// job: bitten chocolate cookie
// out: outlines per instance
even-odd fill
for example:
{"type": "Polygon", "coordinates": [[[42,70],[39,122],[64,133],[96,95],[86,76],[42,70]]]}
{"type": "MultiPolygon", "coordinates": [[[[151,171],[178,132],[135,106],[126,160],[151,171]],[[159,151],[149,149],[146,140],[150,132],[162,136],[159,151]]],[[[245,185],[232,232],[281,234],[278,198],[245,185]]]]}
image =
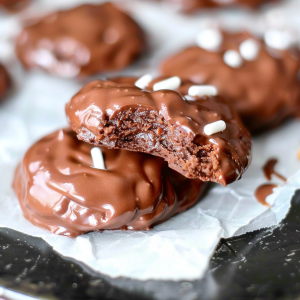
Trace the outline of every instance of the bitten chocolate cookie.
{"type": "Polygon", "coordinates": [[[213,0],[162,0],[165,2],[169,4],[176,5],[177,9],[186,13],[190,13],[200,9],[210,8],[225,7],[240,7],[249,8],[253,9],[258,7],[260,5],[270,2],[278,2],[275,0],[231,0],[227,1],[213,0]]]}
{"type": "Polygon", "coordinates": [[[204,181],[214,181],[225,185],[239,179],[250,163],[250,153],[251,143],[249,134],[242,124],[237,114],[221,97],[216,95],[216,89],[211,86],[194,86],[189,82],[181,82],[180,78],[159,79],[152,81],[148,74],[134,83],[133,78],[126,78],[107,81],[96,80],[86,85],[65,107],[70,124],[79,139],[96,145],[149,153],[163,158],[167,161],[170,167],[189,178],[199,178],[204,181]]]}
{"type": "Polygon", "coordinates": [[[183,211],[195,204],[204,188],[205,184],[198,180],[190,180],[168,168],[163,159],[146,154],[127,151],[102,149],[106,169],[94,169],[91,155],[92,145],[79,141],[70,129],[58,131],[43,138],[30,148],[16,171],[13,186],[15,190],[25,217],[35,225],[49,230],[54,233],[73,237],[83,233],[95,230],[112,229],[145,230],[169,218],[175,214],[183,211]]]}
{"type": "Polygon", "coordinates": [[[4,97],[11,86],[11,80],[9,75],[4,66],[0,64],[0,103],[1,103],[4,97]]]}
{"type": "Polygon", "coordinates": [[[105,3],[101,5],[83,5],[70,10],[55,12],[45,17],[35,24],[25,27],[17,39],[16,44],[16,51],[19,58],[26,68],[39,67],[53,74],[65,77],[84,76],[93,74],[104,71],[109,71],[122,69],[134,61],[144,48],[144,39],[142,29],[129,16],[110,3],[105,3]]]}
{"type": "MultiPolygon", "coordinates": [[[[197,38],[197,46],[189,47],[167,59],[161,66],[161,73],[165,76],[177,75],[191,80],[196,84],[211,84],[216,86],[220,94],[228,99],[239,113],[244,123],[252,133],[258,133],[268,128],[275,127],[288,117],[298,115],[300,111],[300,83],[298,75],[300,67],[300,55],[298,49],[277,49],[269,47],[264,41],[253,36],[246,32],[234,33],[223,32],[213,29],[201,31],[197,38]]],[[[277,32],[267,32],[266,39],[272,45],[280,47],[284,46],[284,39],[279,45],[277,41],[277,32]]]]}

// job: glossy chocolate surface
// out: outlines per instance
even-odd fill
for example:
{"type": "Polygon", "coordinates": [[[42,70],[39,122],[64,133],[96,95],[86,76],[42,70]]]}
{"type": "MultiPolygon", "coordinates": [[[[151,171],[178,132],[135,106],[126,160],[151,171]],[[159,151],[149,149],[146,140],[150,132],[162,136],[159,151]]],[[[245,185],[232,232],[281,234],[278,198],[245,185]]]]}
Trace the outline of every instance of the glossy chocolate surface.
{"type": "MultiPolygon", "coordinates": [[[[103,136],[109,133],[110,128],[106,125],[109,120],[119,120],[119,126],[123,122],[120,116],[124,111],[131,113],[138,110],[141,114],[139,121],[142,125],[148,123],[141,115],[145,110],[158,115],[171,124],[167,130],[163,124],[157,131],[170,131],[180,129],[195,144],[206,144],[215,149],[218,174],[216,181],[225,185],[238,179],[247,168],[251,159],[250,152],[251,144],[250,135],[241,122],[235,110],[220,96],[206,96],[190,101],[183,98],[192,84],[190,81],[183,81],[178,91],[166,90],[152,91],[153,83],[164,79],[160,78],[150,83],[146,89],[142,90],[134,85],[135,78],[118,78],[107,81],[96,80],[88,84],[77,94],[71,100],[66,106],[66,112],[71,126],[77,133],[78,138],[88,142],[100,145],[103,136]],[[207,136],[204,132],[204,125],[223,119],[226,123],[226,130],[207,136]]],[[[140,141],[146,140],[148,151],[133,141],[126,149],[137,151],[142,151],[161,156],[158,152],[158,145],[155,139],[151,140],[151,136],[147,135],[147,128],[142,132],[138,133],[140,141]]],[[[104,146],[112,148],[121,148],[117,139],[104,146]]],[[[169,163],[170,167],[185,175],[184,171],[169,163]]],[[[185,151],[184,146],[176,150],[179,154],[185,151]]],[[[178,133],[179,143],[183,135],[178,133]]],[[[209,180],[203,176],[200,180],[209,180]]],[[[173,142],[176,137],[172,136],[173,142]]],[[[162,156],[169,161],[167,157],[162,156]]]]}
{"type": "Polygon", "coordinates": [[[189,47],[169,58],[162,64],[161,71],[164,76],[169,76],[176,75],[190,80],[198,84],[211,84],[217,87],[220,95],[225,96],[233,105],[239,113],[246,126],[253,133],[258,133],[270,127],[275,127],[288,117],[298,115],[300,111],[300,82],[298,78],[298,74],[300,67],[300,56],[299,51],[294,49],[286,50],[277,50],[268,48],[264,42],[246,32],[234,33],[222,32],[223,36],[223,42],[219,50],[215,51],[209,51],[197,46],[189,47]],[[234,50],[239,51],[240,44],[249,38],[254,39],[261,46],[257,57],[253,61],[243,60],[242,65],[236,68],[232,68],[225,63],[223,58],[224,54],[227,50],[234,50]]]}
{"type": "Polygon", "coordinates": [[[16,51],[19,58],[27,68],[35,67],[39,67],[55,75],[66,77],[70,77],[91,75],[99,72],[106,71],[118,70],[123,68],[130,64],[140,54],[144,47],[144,42],[143,33],[139,26],[126,14],[111,3],[106,3],[97,5],[84,5],[68,10],[55,12],[43,18],[35,24],[25,27],[19,36],[16,42],[16,51]]]}
{"type": "Polygon", "coordinates": [[[25,217],[34,224],[49,230],[54,233],[73,237],[83,233],[95,230],[112,229],[147,230],[153,225],[162,222],[177,213],[185,210],[196,203],[204,187],[204,183],[198,180],[189,180],[167,167],[166,163],[160,158],[146,154],[119,150],[102,149],[106,166],[106,170],[93,169],[90,151],[93,146],[78,140],[70,128],[56,132],[40,140],[29,149],[22,162],[17,168],[13,185],[25,217]]]}

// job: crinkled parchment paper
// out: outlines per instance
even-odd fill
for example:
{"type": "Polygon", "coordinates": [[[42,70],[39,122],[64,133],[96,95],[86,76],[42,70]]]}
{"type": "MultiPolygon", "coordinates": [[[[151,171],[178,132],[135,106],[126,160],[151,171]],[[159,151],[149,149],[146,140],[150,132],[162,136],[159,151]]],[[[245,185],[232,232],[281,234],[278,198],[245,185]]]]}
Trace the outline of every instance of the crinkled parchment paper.
{"type": "MultiPolygon", "coordinates": [[[[17,64],[12,62],[18,81],[17,88],[5,104],[0,107],[0,226],[7,227],[35,236],[41,237],[62,255],[76,259],[96,270],[112,277],[123,276],[144,280],[149,279],[181,279],[190,280],[200,278],[206,269],[220,238],[226,238],[264,227],[276,225],[283,219],[289,209],[292,196],[295,190],[300,188],[300,164],[297,158],[297,152],[300,142],[300,121],[292,121],[253,140],[253,160],[251,166],[241,180],[232,184],[225,188],[219,185],[213,185],[205,197],[194,207],[147,232],[113,231],[105,231],[101,233],[90,233],[73,239],[55,235],[34,226],[24,219],[11,186],[15,167],[31,144],[42,136],[67,125],[63,106],[82,85],[79,81],[54,78],[41,72],[35,71],[29,74],[22,72],[17,64]],[[275,189],[273,194],[267,198],[268,203],[272,204],[270,208],[262,205],[254,198],[254,192],[257,187],[266,182],[261,167],[271,156],[279,159],[276,170],[287,177],[293,174],[285,185],[275,189]]],[[[152,52],[149,59],[144,59],[129,70],[127,74],[143,74],[151,65],[153,71],[161,58],[183,47],[184,43],[192,42],[197,30],[196,25],[198,20],[194,17],[189,20],[185,17],[162,11],[153,4],[131,1],[125,3],[148,31],[152,52]],[[168,36],[171,43],[162,43],[168,36]],[[165,25],[159,30],[163,20],[165,25]],[[176,28],[176,34],[171,34],[176,28]],[[177,37],[182,37],[182,43],[177,37]]],[[[4,16],[0,20],[0,27],[2,32],[4,24],[15,24],[15,18],[4,16]]],[[[0,53],[7,58],[8,53],[0,47],[0,53]]],[[[53,8],[59,1],[51,1],[53,8]]],[[[283,184],[274,178],[273,182],[283,184]]],[[[245,19],[245,15],[241,14],[241,18],[245,19]]],[[[253,16],[246,15],[250,20],[253,16]]],[[[10,28],[16,26],[4,25],[10,28]]]]}

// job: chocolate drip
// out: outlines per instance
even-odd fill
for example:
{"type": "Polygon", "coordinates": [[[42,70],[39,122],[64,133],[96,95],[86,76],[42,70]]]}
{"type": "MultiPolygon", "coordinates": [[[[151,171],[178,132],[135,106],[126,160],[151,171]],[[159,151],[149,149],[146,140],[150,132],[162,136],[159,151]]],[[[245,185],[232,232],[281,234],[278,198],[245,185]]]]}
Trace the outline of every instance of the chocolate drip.
{"type": "MultiPolygon", "coordinates": [[[[258,201],[259,202],[264,205],[269,206],[270,206],[267,202],[266,204],[266,199],[269,195],[273,193],[273,189],[279,185],[271,184],[272,183],[268,184],[264,184],[258,187],[255,192],[255,196],[258,201]]],[[[274,175],[276,176],[283,181],[286,182],[287,180],[285,177],[275,171],[275,165],[277,164],[278,160],[274,158],[270,158],[265,164],[262,169],[267,180],[271,180],[271,176],[274,175]]]]}
{"type": "Polygon", "coordinates": [[[275,175],[276,176],[283,181],[286,182],[287,179],[283,176],[275,171],[275,165],[277,164],[278,160],[273,158],[271,159],[269,159],[263,167],[264,174],[267,179],[267,180],[271,180],[271,175],[275,175]]]}
{"type": "Polygon", "coordinates": [[[273,189],[276,187],[278,187],[278,185],[272,184],[263,184],[257,188],[255,192],[255,196],[258,201],[259,202],[263,205],[270,207],[270,206],[271,205],[266,202],[266,198],[273,193],[273,189]]]}

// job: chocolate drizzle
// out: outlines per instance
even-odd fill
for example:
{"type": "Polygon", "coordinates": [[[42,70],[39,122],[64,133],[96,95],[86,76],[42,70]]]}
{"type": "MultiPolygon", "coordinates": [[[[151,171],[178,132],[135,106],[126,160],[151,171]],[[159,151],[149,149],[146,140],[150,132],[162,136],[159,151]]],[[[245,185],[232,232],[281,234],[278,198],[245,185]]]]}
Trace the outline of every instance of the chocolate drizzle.
{"type": "Polygon", "coordinates": [[[255,192],[255,196],[258,201],[259,202],[263,205],[270,207],[270,203],[269,205],[266,201],[266,198],[273,193],[273,189],[277,187],[278,187],[278,185],[272,184],[263,184],[257,188],[255,192]]]}
{"type": "Polygon", "coordinates": [[[113,229],[146,230],[195,204],[204,189],[205,184],[198,180],[190,180],[168,168],[166,163],[160,158],[146,154],[119,150],[102,149],[105,161],[106,170],[93,169],[90,151],[93,146],[78,140],[70,128],[56,132],[43,138],[30,148],[16,171],[13,186],[18,198],[25,217],[35,225],[47,229],[56,234],[74,237],[80,234],[94,230],[113,229]]]}
{"type": "Polygon", "coordinates": [[[263,167],[264,174],[267,179],[267,180],[271,180],[271,175],[274,175],[283,181],[286,182],[287,179],[283,176],[277,172],[275,170],[275,165],[277,164],[278,160],[273,158],[270,158],[263,167]]]}

